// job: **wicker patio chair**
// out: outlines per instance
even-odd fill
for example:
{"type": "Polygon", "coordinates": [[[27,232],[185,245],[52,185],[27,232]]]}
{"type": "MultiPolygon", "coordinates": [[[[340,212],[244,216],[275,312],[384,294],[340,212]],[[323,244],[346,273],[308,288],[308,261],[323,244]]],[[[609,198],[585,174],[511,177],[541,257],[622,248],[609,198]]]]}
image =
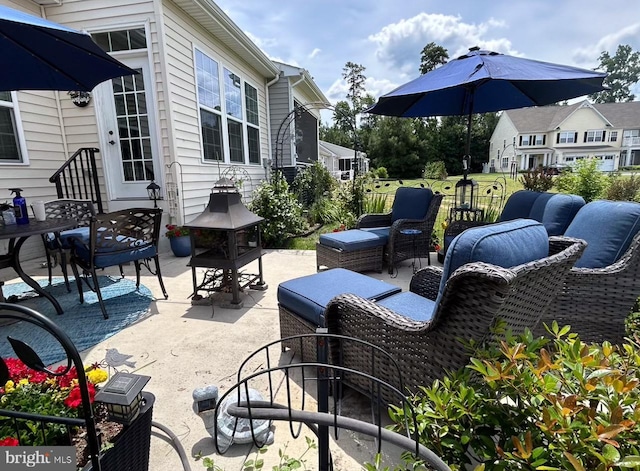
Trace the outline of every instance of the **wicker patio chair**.
{"type": "MultiPolygon", "coordinates": [[[[392,384],[404,384],[411,391],[416,391],[419,386],[428,386],[435,380],[468,364],[472,351],[467,345],[496,341],[492,328],[499,321],[506,323],[506,328],[516,333],[535,326],[562,285],[563,280],[586,246],[582,240],[551,236],[548,246],[548,255],[508,268],[489,263],[477,261],[460,266],[447,277],[449,254],[443,268],[427,267],[413,275],[409,292],[373,302],[351,294],[338,295],[328,305],[325,315],[329,333],[344,335],[367,341],[381,348],[392,356],[399,365],[402,378],[397,378],[395,367],[384,357],[371,358],[371,353],[355,345],[332,345],[332,362],[348,368],[384,378],[392,384]],[[422,305],[422,309],[411,309],[411,317],[399,312],[403,302],[393,303],[394,297],[411,295],[413,304],[422,305]]],[[[371,396],[374,392],[366,379],[344,374],[345,384],[371,396]]],[[[475,228],[467,231],[466,235],[485,228],[475,228]]],[[[391,399],[382,392],[383,400],[391,399]]],[[[495,257],[502,258],[502,254],[495,253],[495,257]]]]}
{"type": "Polygon", "coordinates": [[[70,240],[74,237],[88,240],[89,232],[89,224],[92,217],[96,215],[96,211],[93,204],[90,200],[68,199],[59,199],[50,201],[44,203],[46,219],[72,219],[76,221],[77,228],[61,232],[57,237],[53,234],[42,234],[42,238],[47,262],[49,284],[52,284],[52,269],[55,264],[53,261],[60,264],[67,290],[70,291],[67,268],[67,262],[69,253],[71,246],[70,240]]]}
{"type": "Polygon", "coordinates": [[[388,273],[392,274],[396,263],[405,260],[415,258],[429,258],[433,228],[444,195],[433,193],[430,189],[420,188],[400,187],[396,192],[391,212],[382,214],[366,214],[361,216],[355,228],[369,230],[381,235],[388,237],[384,252],[384,256],[388,266],[388,273]],[[421,231],[416,234],[402,233],[408,230],[416,230],[421,231]]]}
{"type": "Polygon", "coordinates": [[[562,289],[542,319],[535,333],[541,335],[548,334],[544,324],[550,326],[554,319],[560,325],[570,325],[572,332],[578,333],[582,341],[600,343],[606,340],[614,344],[622,344],[626,335],[625,322],[640,294],[640,204],[631,202],[597,201],[589,203],[580,210],[566,232],[567,236],[585,239],[588,245],[583,255],[569,272],[562,289]]]}
{"type": "Polygon", "coordinates": [[[96,292],[104,318],[108,319],[108,315],[103,301],[98,280],[97,270],[118,265],[122,271],[122,265],[133,261],[136,271],[136,287],[140,286],[140,268],[143,264],[157,277],[165,299],[169,298],[162,279],[158,255],[158,242],[162,213],[162,209],[156,208],[134,208],[115,212],[102,214],[93,217],[90,222],[90,235],[88,244],[74,238],[71,253],[71,263],[79,292],[80,302],[84,302],[82,280],[79,274],[78,266],[82,269],[86,282],[90,289],[96,292]],[[149,262],[152,258],[155,263],[155,272],[153,272],[149,262]]]}

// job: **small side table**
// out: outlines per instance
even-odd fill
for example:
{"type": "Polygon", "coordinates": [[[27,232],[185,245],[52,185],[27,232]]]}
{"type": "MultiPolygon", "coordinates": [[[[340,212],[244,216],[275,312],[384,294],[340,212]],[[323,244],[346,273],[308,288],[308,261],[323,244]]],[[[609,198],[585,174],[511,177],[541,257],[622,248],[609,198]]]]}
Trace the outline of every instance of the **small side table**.
{"type": "MultiPolygon", "coordinates": [[[[412,238],[412,253],[413,259],[412,266],[414,275],[417,271],[416,264],[416,255],[417,251],[416,248],[417,236],[423,233],[422,231],[417,229],[405,229],[400,231],[401,234],[411,236],[412,238]]],[[[421,260],[419,260],[420,269],[422,268],[421,264],[421,260]]]]}

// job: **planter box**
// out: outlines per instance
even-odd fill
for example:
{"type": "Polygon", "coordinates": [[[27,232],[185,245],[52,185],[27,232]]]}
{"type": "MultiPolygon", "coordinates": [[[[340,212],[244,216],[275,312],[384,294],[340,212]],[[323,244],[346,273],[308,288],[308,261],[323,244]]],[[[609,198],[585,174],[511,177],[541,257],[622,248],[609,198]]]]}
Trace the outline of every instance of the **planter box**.
{"type": "MultiPolygon", "coordinates": [[[[151,431],[152,411],[155,400],[155,395],[147,392],[143,392],[143,396],[145,400],[145,404],[141,409],[140,414],[130,426],[125,427],[115,442],[113,447],[100,456],[101,471],[148,471],[149,465],[149,458],[151,431]]],[[[94,470],[90,462],[82,470],[87,471],[94,470]]]]}

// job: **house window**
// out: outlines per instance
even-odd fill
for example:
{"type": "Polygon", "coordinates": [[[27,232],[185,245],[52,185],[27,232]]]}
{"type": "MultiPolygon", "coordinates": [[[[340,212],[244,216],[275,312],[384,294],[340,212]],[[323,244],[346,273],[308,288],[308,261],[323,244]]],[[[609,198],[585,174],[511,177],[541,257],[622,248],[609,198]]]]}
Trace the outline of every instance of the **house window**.
{"type": "Polygon", "coordinates": [[[609,142],[615,142],[617,141],[618,131],[611,131],[609,137],[609,142]]]}
{"type": "Polygon", "coordinates": [[[557,142],[562,144],[566,144],[575,143],[576,141],[576,135],[575,131],[565,131],[559,133],[557,142]]]}
{"type": "Polygon", "coordinates": [[[602,130],[592,130],[586,132],[584,142],[603,142],[604,140],[604,131],[602,130]]]}
{"type": "Polygon", "coordinates": [[[509,158],[507,157],[503,157],[501,161],[501,166],[504,170],[504,168],[508,168],[509,164],[509,158]]]}
{"type": "Polygon", "coordinates": [[[11,92],[5,91],[0,92],[0,162],[7,163],[25,163],[21,150],[20,133],[18,130],[16,116],[16,110],[11,92]]]}
{"type": "Polygon", "coordinates": [[[526,146],[530,145],[530,137],[532,136],[521,136],[520,146],[526,146]]]}
{"type": "Polygon", "coordinates": [[[125,30],[112,31],[101,33],[92,33],[92,38],[101,48],[107,52],[126,51],[132,50],[147,49],[147,44],[146,42],[145,27],[125,30]]]}
{"type": "Polygon", "coordinates": [[[248,144],[249,162],[259,164],[260,162],[260,144],[259,121],[258,103],[257,94],[257,89],[246,83],[245,84],[245,104],[247,116],[247,132],[248,144]]]}
{"type": "Polygon", "coordinates": [[[196,76],[204,161],[225,161],[242,164],[247,163],[260,164],[260,142],[258,92],[256,88],[243,81],[242,77],[225,67],[220,67],[218,62],[196,49],[195,53],[196,63],[196,76]]]}
{"type": "Polygon", "coordinates": [[[543,135],[535,135],[535,145],[539,146],[540,145],[544,145],[545,143],[545,136],[543,135]]]}

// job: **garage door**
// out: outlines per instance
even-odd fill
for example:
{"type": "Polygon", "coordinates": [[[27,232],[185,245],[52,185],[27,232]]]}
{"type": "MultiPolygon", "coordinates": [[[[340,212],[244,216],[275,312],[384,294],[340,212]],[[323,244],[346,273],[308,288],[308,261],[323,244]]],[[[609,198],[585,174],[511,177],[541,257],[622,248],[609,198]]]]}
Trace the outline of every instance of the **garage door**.
{"type": "Polygon", "coordinates": [[[614,156],[610,155],[607,155],[602,158],[600,167],[601,171],[605,171],[609,172],[614,171],[614,156]]]}

